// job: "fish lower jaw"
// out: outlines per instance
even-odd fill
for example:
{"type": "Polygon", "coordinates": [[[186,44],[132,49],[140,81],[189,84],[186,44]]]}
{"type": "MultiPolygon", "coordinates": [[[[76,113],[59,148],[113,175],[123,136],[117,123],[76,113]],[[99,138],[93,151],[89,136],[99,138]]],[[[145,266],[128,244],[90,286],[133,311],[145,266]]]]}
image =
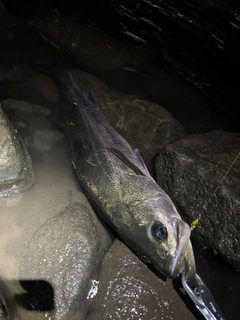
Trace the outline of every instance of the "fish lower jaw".
{"type": "Polygon", "coordinates": [[[175,278],[183,272],[185,272],[187,280],[192,282],[195,278],[196,270],[195,259],[190,239],[189,238],[187,245],[188,246],[181,251],[180,258],[175,263],[175,260],[172,269],[172,273],[170,277],[170,278],[174,279],[175,278]]]}
{"type": "Polygon", "coordinates": [[[177,245],[175,257],[174,256],[172,267],[172,273],[170,277],[173,278],[178,277],[176,276],[184,270],[184,259],[188,246],[189,248],[190,236],[191,232],[190,228],[185,222],[180,219],[175,219],[175,217],[172,221],[172,224],[177,245]]]}
{"type": "Polygon", "coordinates": [[[172,272],[170,276],[168,276],[172,279],[174,279],[180,275],[184,270],[184,263],[183,261],[179,261],[174,265],[174,269],[173,267],[172,272]]]}

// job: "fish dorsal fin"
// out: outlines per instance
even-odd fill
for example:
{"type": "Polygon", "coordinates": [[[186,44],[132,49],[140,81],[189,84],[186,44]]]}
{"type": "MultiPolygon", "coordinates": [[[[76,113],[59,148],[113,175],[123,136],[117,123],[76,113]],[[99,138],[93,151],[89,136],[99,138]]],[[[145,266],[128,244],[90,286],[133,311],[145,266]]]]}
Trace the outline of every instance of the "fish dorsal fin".
{"type": "Polygon", "coordinates": [[[146,173],[134,163],[118,149],[117,149],[113,147],[106,148],[123,162],[137,174],[139,175],[146,176],[146,173]]]}
{"type": "Polygon", "coordinates": [[[141,155],[138,148],[137,148],[133,151],[135,155],[136,156],[143,167],[149,175],[150,175],[150,174],[147,168],[141,155]]]}

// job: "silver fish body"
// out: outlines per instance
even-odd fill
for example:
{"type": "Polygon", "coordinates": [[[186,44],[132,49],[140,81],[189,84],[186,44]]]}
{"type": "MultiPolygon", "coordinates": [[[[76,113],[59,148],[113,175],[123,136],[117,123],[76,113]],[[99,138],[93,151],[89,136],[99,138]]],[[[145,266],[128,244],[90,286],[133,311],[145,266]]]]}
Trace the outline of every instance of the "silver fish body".
{"type": "Polygon", "coordinates": [[[62,104],[55,119],[65,132],[70,149],[72,162],[81,187],[98,213],[120,236],[143,260],[150,263],[164,275],[174,278],[188,265],[189,279],[195,275],[195,263],[190,241],[190,227],[182,220],[169,196],[164,191],[154,180],[149,173],[138,151],[131,148],[124,138],[113,129],[90,94],[83,93],[75,83],[70,73],[66,71],[57,71],[53,77],[58,86],[62,104]],[[189,252],[186,258],[185,252],[189,252]]]}

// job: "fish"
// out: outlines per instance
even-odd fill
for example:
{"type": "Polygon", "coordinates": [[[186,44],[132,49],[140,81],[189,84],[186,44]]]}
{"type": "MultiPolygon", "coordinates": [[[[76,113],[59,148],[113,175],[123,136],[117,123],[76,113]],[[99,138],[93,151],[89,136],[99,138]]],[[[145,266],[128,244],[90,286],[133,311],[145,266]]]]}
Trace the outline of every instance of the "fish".
{"type": "Polygon", "coordinates": [[[51,120],[64,131],[70,151],[71,160],[80,185],[96,212],[144,262],[149,263],[164,276],[174,279],[184,271],[189,282],[194,279],[196,270],[194,256],[190,239],[191,227],[182,220],[175,206],[169,196],[156,182],[150,174],[138,149],[133,150],[127,141],[111,126],[90,92],[84,92],[76,84],[69,69],[60,67],[50,70],[50,75],[58,87],[60,98],[60,105],[58,109],[53,111],[50,116],[51,120]]]}

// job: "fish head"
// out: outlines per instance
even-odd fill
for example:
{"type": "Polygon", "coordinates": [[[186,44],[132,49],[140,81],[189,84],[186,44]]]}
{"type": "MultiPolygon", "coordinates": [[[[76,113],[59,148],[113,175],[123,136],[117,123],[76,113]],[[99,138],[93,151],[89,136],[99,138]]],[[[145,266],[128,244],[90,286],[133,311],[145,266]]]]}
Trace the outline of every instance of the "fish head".
{"type": "Polygon", "coordinates": [[[187,223],[183,221],[178,213],[174,204],[165,192],[162,191],[152,198],[138,199],[138,201],[131,206],[131,214],[127,215],[131,217],[130,229],[126,230],[125,239],[127,234],[132,236],[129,243],[133,248],[142,260],[150,263],[159,271],[164,275],[173,279],[177,277],[182,271],[187,271],[189,279],[195,277],[195,260],[190,240],[191,228],[187,223]]]}
{"type": "Polygon", "coordinates": [[[126,174],[121,178],[121,196],[123,207],[121,218],[116,224],[117,230],[121,234],[123,239],[132,247],[142,260],[150,263],[165,276],[172,278],[176,277],[183,271],[187,271],[187,275],[188,279],[195,277],[195,261],[193,252],[190,241],[191,227],[185,222],[181,218],[173,202],[163,189],[151,179],[140,175],[126,174]]]}
{"type": "Polygon", "coordinates": [[[175,279],[182,271],[187,269],[189,277],[193,277],[195,274],[195,260],[191,245],[190,238],[191,229],[184,221],[178,218],[174,218],[169,221],[160,221],[162,219],[151,221],[146,225],[146,230],[145,232],[147,252],[150,262],[155,268],[166,276],[175,279]]]}

